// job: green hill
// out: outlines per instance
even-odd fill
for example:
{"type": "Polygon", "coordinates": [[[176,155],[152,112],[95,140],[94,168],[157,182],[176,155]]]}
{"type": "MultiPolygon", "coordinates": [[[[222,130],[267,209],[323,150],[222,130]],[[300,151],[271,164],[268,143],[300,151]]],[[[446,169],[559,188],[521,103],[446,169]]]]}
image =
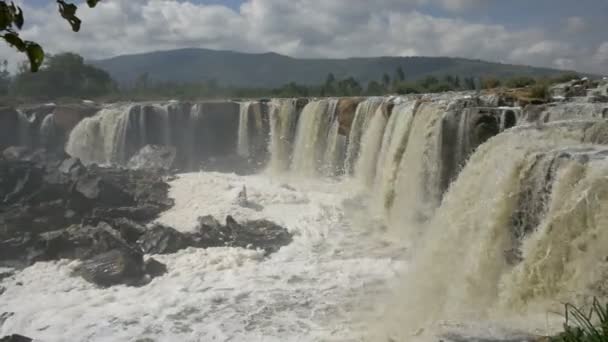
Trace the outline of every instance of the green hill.
{"type": "Polygon", "coordinates": [[[363,83],[373,80],[380,80],[384,72],[393,77],[397,68],[401,67],[404,71],[407,79],[414,80],[431,75],[439,76],[450,75],[465,77],[479,77],[492,75],[500,78],[518,75],[537,76],[547,76],[565,73],[560,70],[496,63],[460,58],[436,57],[386,57],[335,59],[298,59],[274,53],[254,54],[204,49],[181,49],[120,56],[103,60],[91,61],[91,63],[109,72],[113,78],[123,84],[131,84],[141,75],[147,72],[150,82],[168,81],[183,82],[199,82],[211,80],[217,80],[220,84],[247,87],[275,87],[291,82],[310,85],[319,84],[325,81],[328,73],[332,73],[339,79],[351,76],[363,83]]]}

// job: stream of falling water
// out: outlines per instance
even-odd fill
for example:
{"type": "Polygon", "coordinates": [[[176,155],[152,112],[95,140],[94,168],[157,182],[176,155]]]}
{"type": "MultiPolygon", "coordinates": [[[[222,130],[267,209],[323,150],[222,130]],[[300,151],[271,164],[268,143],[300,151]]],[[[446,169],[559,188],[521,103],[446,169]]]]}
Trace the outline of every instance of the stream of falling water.
{"type": "Polygon", "coordinates": [[[268,168],[272,173],[279,173],[288,169],[291,161],[291,154],[298,116],[296,109],[296,99],[283,99],[281,100],[273,100],[270,105],[270,137],[269,142],[270,160],[268,168]]]}
{"type": "Polygon", "coordinates": [[[237,150],[237,154],[243,157],[248,158],[250,153],[249,148],[249,112],[252,102],[245,102],[241,103],[240,110],[239,129],[238,133],[237,150]]]}

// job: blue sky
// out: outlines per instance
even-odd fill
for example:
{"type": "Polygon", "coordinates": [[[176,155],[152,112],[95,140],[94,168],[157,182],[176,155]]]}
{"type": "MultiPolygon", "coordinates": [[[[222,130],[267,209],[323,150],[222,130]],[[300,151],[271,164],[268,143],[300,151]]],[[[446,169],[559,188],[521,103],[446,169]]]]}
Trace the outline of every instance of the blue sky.
{"type": "MultiPolygon", "coordinates": [[[[418,55],[467,57],[501,62],[571,69],[604,74],[608,72],[608,37],[605,24],[608,20],[608,1],[603,0],[278,0],[104,0],[93,10],[82,6],[79,12],[83,19],[83,30],[78,34],[71,33],[65,23],[55,16],[49,17],[48,13],[55,10],[54,0],[18,0],[26,11],[26,26],[22,34],[27,38],[41,42],[50,52],[75,51],[89,58],[103,58],[115,55],[187,47],[199,47],[254,52],[272,51],[296,57],[340,57],[389,55],[402,56],[418,55]]],[[[15,63],[21,56],[1,45],[0,55],[15,63]]]]}

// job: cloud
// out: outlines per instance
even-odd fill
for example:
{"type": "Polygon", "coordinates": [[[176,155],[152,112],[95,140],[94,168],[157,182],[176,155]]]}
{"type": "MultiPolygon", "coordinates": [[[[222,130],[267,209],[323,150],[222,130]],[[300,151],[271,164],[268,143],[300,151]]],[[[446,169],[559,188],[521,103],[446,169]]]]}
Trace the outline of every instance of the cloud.
{"type": "MultiPolygon", "coordinates": [[[[172,0],[113,0],[101,2],[94,10],[82,6],[79,13],[83,20],[82,31],[77,34],[70,32],[69,27],[58,15],[49,16],[49,12],[56,12],[56,6],[34,7],[22,2],[26,16],[26,28],[23,32],[23,37],[40,42],[49,52],[75,51],[89,58],[104,58],[116,55],[188,47],[200,47],[255,52],[272,51],[298,57],[339,57],[397,55],[455,56],[563,68],[580,68],[587,71],[598,71],[606,67],[608,61],[603,56],[606,49],[584,48],[576,47],[559,37],[553,37],[541,27],[512,28],[501,25],[478,22],[460,17],[470,7],[491,4],[490,0],[377,0],[372,4],[367,0],[247,0],[236,10],[225,6],[172,0]],[[440,7],[460,14],[440,16],[424,11],[427,6],[440,7]]],[[[0,56],[6,56],[13,63],[19,55],[0,43],[0,56]]],[[[580,29],[585,20],[568,19],[568,27],[580,29]]]]}

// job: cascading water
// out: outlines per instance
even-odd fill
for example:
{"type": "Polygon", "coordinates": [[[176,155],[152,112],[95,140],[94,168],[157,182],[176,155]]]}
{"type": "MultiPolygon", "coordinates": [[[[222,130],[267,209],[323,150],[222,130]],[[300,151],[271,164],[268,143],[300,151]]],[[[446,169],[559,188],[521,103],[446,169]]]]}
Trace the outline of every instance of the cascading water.
{"type": "MultiPolygon", "coordinates": [[[[608,241],[608,231],[602,228],[608,224],[608,149],[582,143],[593,128],[591,123],[568,123],[537,128],[531,127],[519,128],[497,136],[479,148],[447,194],[432,220],[425,225],[425,232],[411,242],[415,247],[412,261],[398,292],[399,300],[392,299],[385,324],[381,324],[379,331],[388,332],[395,340],[411,340],[415,332],[429,331],[429,327],[446,319],[463,322],[481,320],[508,321],[512,328],[530,329],[525,322],[507,320],[526,310],[526,317],[561,309],[560,301],[577,301],[576,292],[606,294],[602,281],[608,270],[604,253],[600,252],[608,241]]],[[[526,320],[533,327],[544,326],[544,322],[526,320]]],[[[422,340],[432,340],[432,336],[418,336],[422,340]]]]}
{"type": "Polygon", "coordinates": [[[415,100],[409,100],[394,107],[393,112],[387,124],[379,154],[376,175],[376,190],[374,194],[376,198],[372,202],[376,210],[383,212],[390,207],[395,195],[395,185],[399,171],[399,167],[408,143],[413,119],[418,102],[415,100]]]}
{"type": "Polygon", "coordinates": [[[365,130],[362,136],[359,149],[360,151],[359,155],[355,162],[354,175],[357,180],[362,184],[370,187],[374,181],[378,158],[378,152],[381,148],[383,137],[389,114],[385,105],[384,104],[378,107],[370,120],[369,125],[365,130]]]}
{"type": "Polygon", "coordinates": [[[383,101],[383,98],[370,98],[358,104],[356,111],[355,117],[351,125],[346,155],[345,168],[347,174],[352,175],[354,171],[356,161],[359,157],[361,140],[363,135],[367,128],[371,118],[383,101]]]}
{"type": "Polygon", "coordinates": [[[339,134],[339,119],[334,118],[330,128],[325,152],[323,160],[323,174],[330,176],[340,175],[343,171],[343,165],[346,147],[346,138],[339,134]]]}
{"type": "Polygon", "coordinates": [[[269,146],[270,160],[268,168],[271,172],[282,172],[287,170],[290,164],[293,145],[293,140],[295,136],[295,132],[298,119],[297,106],[297,99],[283,99],[281,100],[273,100],[270,104],[270,133],[269,146]]]}
{"type": "Polygon", "coordinates": [[[291,168],[293,172],[305,176],[313,176],[319,173],[323,167],[324,155],[331,122],[333,118],[337,103],[337,100],[320,100],[311,102],[306,105],[301,114],[298,124],[291,168]]]}
{"type": "Polygon", "coordinates": [[[253,102],[244,102],[240,104],[239,126],[237,148],[237,154],[242,157],[247,158],[250,156],[249,143],[249,114],[250,108],[253,102]]]}
{"type": "Polygon", "coordinates": [[[83,163],[89,163],[120,164],[125,163],[128,156],[126,155],[127,141],[127,131],[129,124],[129,115],[133,105],[117,105],[102,109],[99,113],[92,117],[83,119],[71,132],[66,148],[66,152],[72,156],[80,158],[83,163]]]}
{"type": "Polygon", "coordinates": [[[398,175],[396,180],[393,194],[388,195],[387,205],[391,214],[390,220],[394,222],[403,222],[422,223],[430,218],[441,200],[440,177],[441,164],[440,149],[442,119],[447,107],[447,103],[442,101],[422,102],[417,109],[412,122],[409,137],[401,158],[398,175]]]}

